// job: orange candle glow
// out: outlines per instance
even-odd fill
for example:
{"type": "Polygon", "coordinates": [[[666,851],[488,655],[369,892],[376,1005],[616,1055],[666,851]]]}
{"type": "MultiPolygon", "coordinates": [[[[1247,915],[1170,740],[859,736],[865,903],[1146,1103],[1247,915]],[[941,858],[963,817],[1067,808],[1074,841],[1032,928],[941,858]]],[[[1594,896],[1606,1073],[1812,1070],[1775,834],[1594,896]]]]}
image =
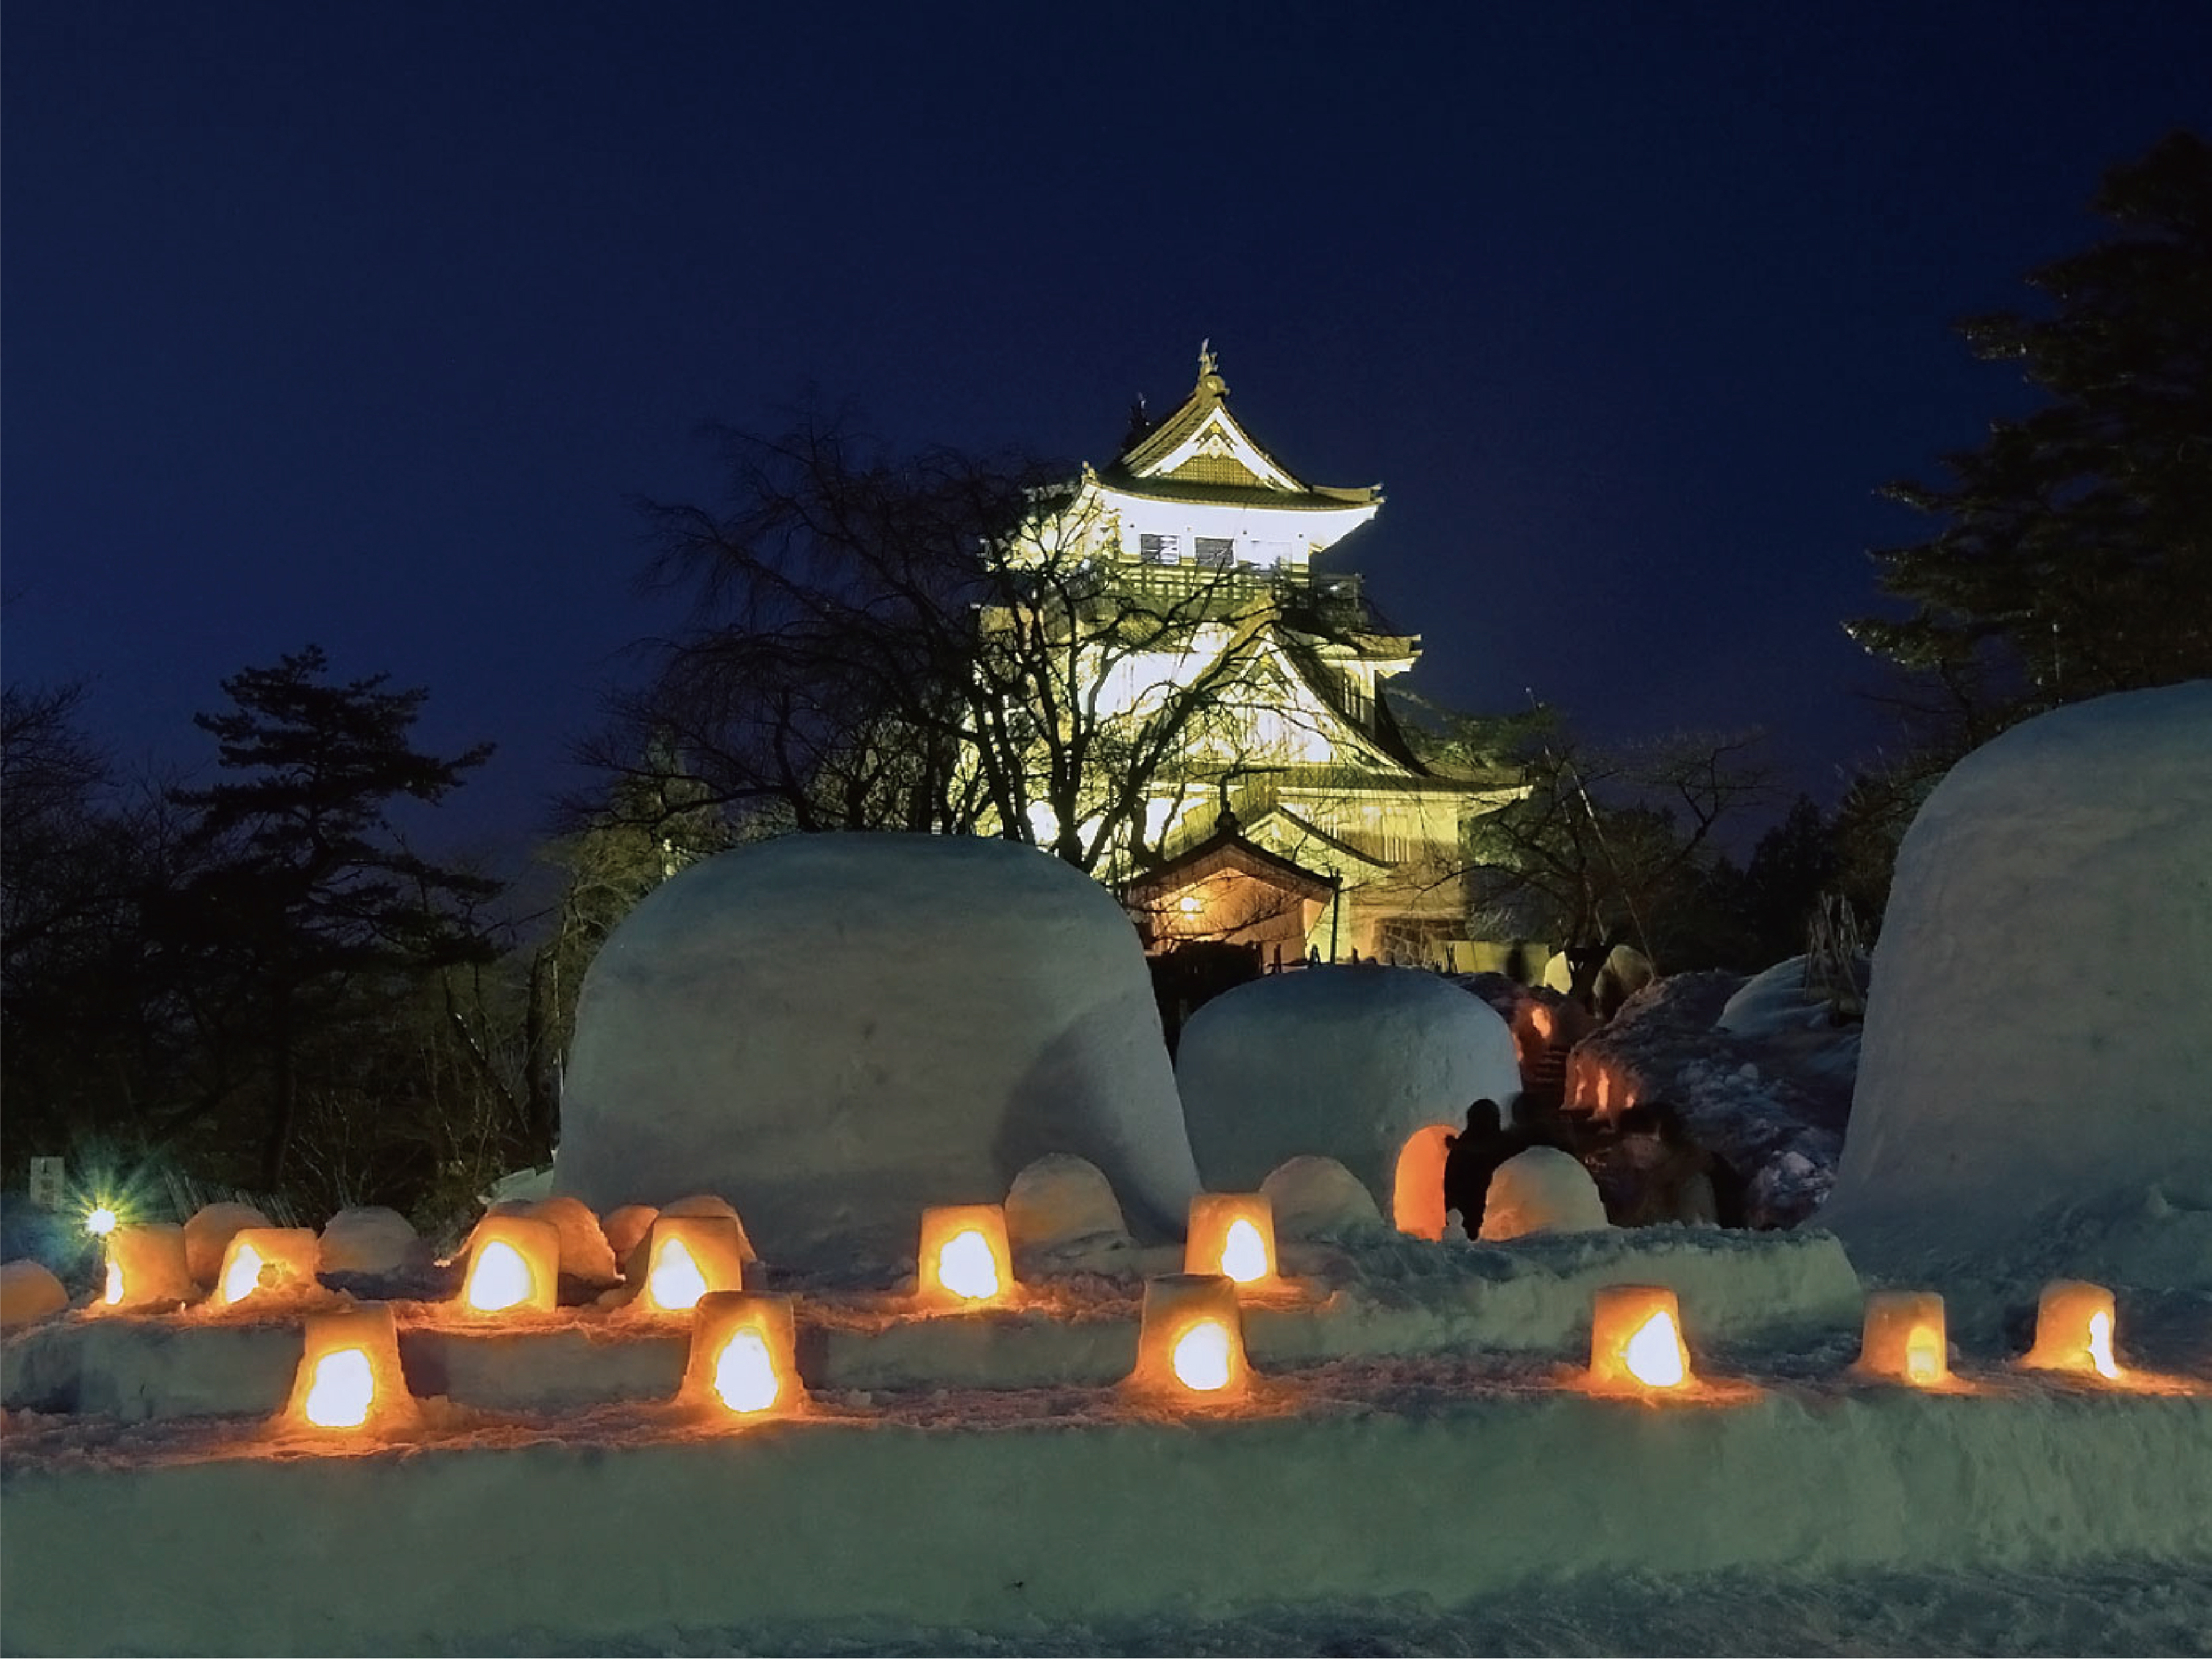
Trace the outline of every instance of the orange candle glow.
{"type": "Polygon", "coordinates": [[[1149,1279],[1146,1285],[1137,1360],[1127,1382],[1141,1392],[1189,1403],[1234,1403],[1248,1397],[1252,1378],[1244,1346],[1236,1282],[1218,1273],[1184,1273],[1149,1279]]]}
{"type": "Polygon", "coordinates": [[[1001,1304],[1009,1298],[1014,1283],[1004,1209],[1000,1204],[925,1207],[921,1216],[916,1297],[923,1306],[969,1310],[1001,1304]]]}
{"type": "Polygon", "coordinates": [[[730,1218],[716,1216],[662,1217],[653,1222],[647,1234],[642,1282],[631,1305],[641,1312],[657,1316],[687,1314],[709,1294],[742,1291],[744,1263],[750,1253],[740,1223],[730,1218]]]}
{"type": "Polygon", "coordinates": [[[2123,1374],[2115,1355],[2116,1312],[2113,1295],[2108,1289],[2086,1281],[2062,1280],[2046,1284],[2039,1298],[2035,1340],[2022,1364],[2030,1368],[2061,1370],[2118,1381],[2123,1374]]]}
{"type": "Polygon", "coordinates": [[[1395,1169],[1392,1212],[1393,1224],[1400,1232],[1431,1241],[1443,1240],[1448,1212],[1443,1195],[1443,1170],[1454,1130],[1450,1125],[1433,1125],[1414,1131],[1402,1147],[1395,1169]]]}
{"type": "Polygon", "coordinates": [[[1279,1283],[1272,1202],[1260,1194],[1199,1194],[1192,1200],[1188,1215],[1184,1269],[1187,1273],[1221,1274],[1248,1288],[1267,1288],[1279,1283]]]}
{"type": "Polygon", "coordinates": [[[244,1228],[233,1234],[224,1251],[212,1299],[218,1307],[232,1307],[249,1298],[274,1299],[316,1289],[320,1255],[320,1239],[312,1229],[244,1228]]]}
{"type": "Polygon", "coordinates": [[[795,1364],[794,1307],[792,1297],[738,1291],[710,1291],[701,1297],[695,1310],[686,1371],[678,1395],[678,1403],[702,1407],[715,1416],[749,1420],[787,1414],[802,1406],[805,1395],[795,1364]]]}
{"type": "Polygon", "coordinates": [[[179,1304],[193,1299],[198,1292],[189,1272],[184,1229],[173,1223],[114,1227],[106,1237],[103,1287],[97,1306],[121,1309],[179,1304]]]}
{"type": "Polygon", "coordinates": [[[1865,1297],[1863,1346],[1856,1368],[1868,1374],[1923,1387],[1939,1386],[1949,1379],[1944,1305],[1939,1294],[1913,1291],[1874,1291],[1865,1297]]]}
{"type": "Polygon", "coordinates": [[[1631,1393],[1683,1388],[1695,1381],[1681,1333],[1676,1294],[1667,1287],[1629,1285],[1601,1287],[1594,1298],[1589,1376],[1593,1386],[1603,1390],[1631,1393]]]}
{"type": "Polygon", "coordinates": [[[394,1319],[388,1305],[373,1304],[332,1314],[310,1316],[304,1322],[302,1357],[282,1421],[288,1426],[333,1434],[375,1433],[413,1425],[419,1411],[406,1385],[397,1347],[394,1319]]]}
{"type": "Polygon", "coordinates": [[[551,1313],[556,1305],[559,1262],[559,1232],[552,1223],[508,1214],[485,1216],[471,1237],[460,1304],[470,1313],[551,1313]]]}

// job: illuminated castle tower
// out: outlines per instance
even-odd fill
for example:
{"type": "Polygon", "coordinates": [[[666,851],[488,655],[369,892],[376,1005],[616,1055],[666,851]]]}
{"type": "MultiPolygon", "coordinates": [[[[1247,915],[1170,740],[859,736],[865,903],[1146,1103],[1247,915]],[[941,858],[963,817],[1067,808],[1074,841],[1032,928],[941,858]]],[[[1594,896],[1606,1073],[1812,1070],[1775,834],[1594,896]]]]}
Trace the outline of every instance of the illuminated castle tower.
{"type": "Polygon", "coordinates": [[[1443,965],[1446,945],[1463,934],[1463,890],[1455,876],[1462,821],[1516,798],[1517,779],[1439,777],[1418,760],[1378,691],[1418,659],[1419,636],[1394,630],[1364,599],[1357,575],[1319,572],[1316,561],[1379,512],[1381,489],[1309,485],[1261,447],[1235,416],[1213,354],[1200,350],[1199,381],[1187,400],[1104,468],[1089,468],[1056,521],[1078,529],[1110,592],[1200,614],[1180,651],[1113,665],[1104,690],[1109,702],[1133,710],[1203,674],[1220,687],[1221,716],[1195,733],[1152,804],[1148,826],[1164,864],[1115,872],[1156,949],[1194,938],[1255,942],[1286,957],[1364,956],[1443,965]]]}

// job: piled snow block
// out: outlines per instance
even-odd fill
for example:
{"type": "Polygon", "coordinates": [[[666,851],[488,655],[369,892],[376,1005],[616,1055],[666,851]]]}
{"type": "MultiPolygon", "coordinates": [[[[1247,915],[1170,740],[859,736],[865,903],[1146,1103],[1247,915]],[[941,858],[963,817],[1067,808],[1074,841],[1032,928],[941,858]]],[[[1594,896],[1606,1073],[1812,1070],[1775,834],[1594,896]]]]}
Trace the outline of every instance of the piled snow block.
{"type": "Polygon", "coordinates": [[[857,834],[790,836],[701,862],[653,892],[612,933],[586,977],[565,1088],[556,1188],[603,1210],[708,1188],[733,1200],[763,1258],[799,1267],[910,1253],[925,1205],[1000,1200],[1018,1170],[1048,1152],[1078,1154],[1104,1171],[1134,1223],[1174,1237],[1197,1184],[1139,942],[1111,894],[1066,864],[1029,848],[976,838],[857,834]]]}
{"type": "Polygon", "coordinates": [[[1540,1233],[1565,1233],[1604,1231],[1609,1224],[1596,1182],[1582,1164],[1571,1154],[1551,1147],[1535,1146],[1508,1159],[1493,1172],[1486,1194],[1480,1233],[1484,1241],[1504,1241],[1540,1233]]]}
{"type": "Polygon", "coordinates": [[[2072,704],[2014,728],[1960,762],[1931,793],[1904,841],[1875,956],[1852,1115],[1832,1203],[1820,1217],[1873,1261],[1935,1249],[1960,1257],[2016,1257],[2020,1243],[2079,1233],[2060,1213],[2094,1210],[2144,1234],[2137,1284],[2212,1289],[2212,680],[2072,704]],[[2196,1249],[2160,1248],[2160,1232],[2185,1232],[2196,1249]]]}
{"type": "Polygon", "coordinates": [[[334,1274],[386,1275],[420,1265],[428,1253],[412,1225],[398,1212],[385,1206],[362,1206],[338,1211],[321,1231],[319,1272],[334,1274]]]}
{"type": "Polygon", "coordinates": [[[60,1280],[42,1264],[32,1260],[18,1260],[0,1265],[0,1328],[10,1328],[42,1320],[68,1307],[69,1297],[60,1280]]]}
{"type": "Polygon", "coordinates": [[[1418,969],[1358,967],[1313,969],[1251,981],[1204,1005],[1182,1034],[1176,1066],[1193,1150],[1207,1188],[1221,1191],[1254,1190],[1285,1161],[1304,1154],[1331,1158],[1344,1164],[1387,1213],[1399,1154],[1413,1133],[1430,1126],[1462,1127],[1469,1103],[1483,1097],[1506,1106],[1521,1091],[1511,1029],[1491,1007],[1445,979],[1418,969]]]}
{"type": "Polygon", "coordinates": [[[1133,1243],[1110,1183],[1097,1166],[1072,1154],[1056,1153],[1035,1161],[1018,1173],[1008,1189],[1004,1208],[1010,1247],[1018,1259],[1026,1255],[1071,1258],[1127,1249],[1133,1243]]]}

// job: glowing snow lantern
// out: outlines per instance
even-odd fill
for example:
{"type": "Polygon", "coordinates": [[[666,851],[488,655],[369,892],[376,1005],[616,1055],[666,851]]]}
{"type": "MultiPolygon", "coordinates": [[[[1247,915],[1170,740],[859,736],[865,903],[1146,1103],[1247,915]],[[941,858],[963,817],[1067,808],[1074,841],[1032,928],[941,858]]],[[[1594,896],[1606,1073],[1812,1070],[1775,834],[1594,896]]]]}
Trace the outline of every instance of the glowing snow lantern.
{"type": "Polygon", "coordinates": [[[2083,1281],[2059,1280],[2046,1285],[2039,1298],[2035,1341],[2022,1363],[2028,1367],[2096,1375],[2108,1381],[2118,1381],[2122,1374],[2114,1355],[2115,1305],[2112,1292],[2101,1286],[2083,1281]]]}
{"type": "Polygon", "coordinates": [[[741,1225],[733,1218],[718,1216],[671,1217],[664,1214],[653,1222],[647,1235],[643,1285],[633,1306],[651,1314],[675,1314],[691,1310],[709,1293],[739,1291],[744,1288],[744,1265],[750,1254],[741,1225]]]}
{"type": "Polygon", "coordinates": [[[1219,1273],[1182,1273],[1146,1280],[1136,1364],[1129,1384],[1146,1393],[1176,1398],[1187,1401],[1227,1402],[1241,1401],[1249,1393],[1250,1381],[1235,1281],[1219,1273]]]}
{"type": "Polygon", "coordinates": [[[319,1431],[378,1431],[410,1425],[418,1414],[401,1369],[391,1308],[378,1304],[334,1314],[310,1316],[305,1322],[302,1357],[284,1417],[288,1424],[319,1431]]]}
{"type": "Polygon", "coordinates": [[[1201,1194],[1192,1199],[1188,1225],[1184,1270],[1189,1273],[1220,1273],[1242,1285],[1264,1289],[1278,1282],[1272,1201],[1259,1194],[1201,1194]]]}
{"type": "Polygon", "coordinates": [[[789,1297],[725,1291],[704,1293],[696,1306],[686,1370],[678,1397],[679,1403],[705,1407],[713,1414],[749,1419],[787,1413],[805,1399],[794,1360],[793,1303],[789,1297]]]}
{"type": "Polygon", "coordinates": [[[105,1270],[100,1306],[123,1308],[182,1302],[193,1298],[198,1291],[188,1270],[184,1230],[173,1223],[118,1226],[106,1235],[105,1270]]]}
{"type": "Polygon", "coordinates": [[[1945,1314],[1942,1296],[1931,1292],[1875,1291],[1866,1296],[1862,1351],[1856,1366],[1864,1372],[1923,1387],[1939,1386],[1949,1379],[1945,1314]]]}
{"type": "Polygon", "coordinates": [[[251,1297],[271,1297],[314,1289],[320,1258],[320,1240],[313,1229],[245,1228],[234,1232],[225,1249],[212,1300],[220,1307],[232,1307],[251,1297]]]}
{"type": "Polygon", "coordinates": [[[552,1223],[508,1214],[486,1216],[472,1234],[460,1302],[465,1309],[477,1313],[530,1312],[550,1313],[555,1309],[557,1293],[560,1233],[552,1223]]]}
{"type": "Polygon", "coordinates": [[[1589,1376],[1594,1387],[1608,1391],[1635,1392],[1677,1389],[1693,1382],[1687,1351],[1680,1332],[1677,1297],[1672,1290],[1660,1286],[1628,1285],[1599,1288],[1594,1299],[1589,1376]]]}
{"type": "Polygon", "coordinates": [[[965,1310],[980,1308],[1006,1300],[1014,1285],[1004,1208],[995,1203],[927,1207],[921,1213],[917,1297],[924,1306],[965,1310]]]}
{"type": "Polygon", "coordinates": [[[1413,1132],[1401,1152],[1395,1170],[1392,1219],[1399,1232],[1432,1241],[1442,1241],[1448,1214],[1443,1195],[1443,1170],[1454,1128],[1448,1125],[1432,1125],[1413,1132]]]}

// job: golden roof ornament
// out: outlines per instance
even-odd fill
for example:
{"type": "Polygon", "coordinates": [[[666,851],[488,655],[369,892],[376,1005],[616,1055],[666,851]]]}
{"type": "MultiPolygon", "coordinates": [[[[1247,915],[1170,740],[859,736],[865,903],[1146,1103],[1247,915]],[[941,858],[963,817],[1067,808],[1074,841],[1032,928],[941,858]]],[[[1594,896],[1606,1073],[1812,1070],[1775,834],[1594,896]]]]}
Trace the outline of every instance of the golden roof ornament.
{"type": "Polygon", "coordinates": [[[1197,389],[1200,393],[1210,395],[1217,399],[1226,398],[1229,389],[1218,372],[1217,356],[1210,349],[1210,337],[1202,340],[1199,356],[1200,374],[1197,389]]]}

